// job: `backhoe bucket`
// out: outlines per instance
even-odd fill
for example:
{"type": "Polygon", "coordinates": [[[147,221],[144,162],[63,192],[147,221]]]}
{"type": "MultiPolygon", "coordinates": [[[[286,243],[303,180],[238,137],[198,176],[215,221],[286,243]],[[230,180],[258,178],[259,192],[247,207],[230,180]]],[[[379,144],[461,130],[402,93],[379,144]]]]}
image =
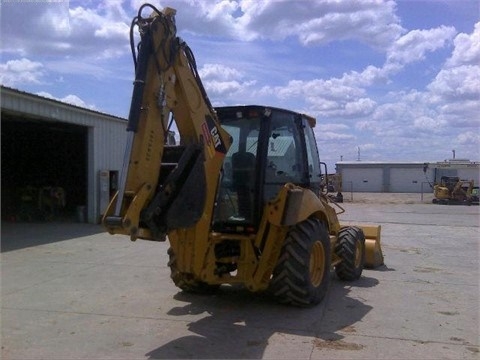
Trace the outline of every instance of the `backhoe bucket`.
{"type": "Polygon", "coordinates": [[[360,226],[363,231],[365,238],[365,268],[375,268],[384,264],[384,258],[382,253],[380,240],[381,236],[381,226],[380,225],[376,226],[360,226]]]}

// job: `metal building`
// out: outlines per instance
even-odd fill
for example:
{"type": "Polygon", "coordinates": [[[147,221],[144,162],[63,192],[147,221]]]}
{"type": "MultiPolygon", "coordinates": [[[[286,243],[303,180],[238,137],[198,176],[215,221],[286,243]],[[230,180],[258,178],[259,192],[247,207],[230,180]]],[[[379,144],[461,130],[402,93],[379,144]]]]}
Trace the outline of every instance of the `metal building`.
{"type": "Polygon", "coordinates": [[[13,221],[17,219],[34,220],[47,214],[52,218],[60,213],[76,217],[78,221],[99,222],[101,214],[116,186],[116,179],[121,168],[126,140],[126,120],[121,118],[94,111],[2,86],[1,91],[1,188],[2,218],[7,218],[13,221]]]}
{"type": "Polygon", "coordinates": [[[362,161],[348,162],[344,161],[336,163],[336,173],[341,175],[343,191],[364,192],[420,193],[431,192],[431,187],[435,182],[439,182],[441,176],[457,176],[463,179],[474,180],[475,185],[478,185],[480,177],[480,162],[474,162],[467,160],[449,160],[442,162],[366,162],[362,161]]]}

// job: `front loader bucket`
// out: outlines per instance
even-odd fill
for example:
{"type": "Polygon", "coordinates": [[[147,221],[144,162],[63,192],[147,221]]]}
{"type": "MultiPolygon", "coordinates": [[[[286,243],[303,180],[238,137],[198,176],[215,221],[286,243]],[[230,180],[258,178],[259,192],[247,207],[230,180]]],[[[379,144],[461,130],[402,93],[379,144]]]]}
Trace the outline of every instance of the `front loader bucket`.
{"type": "Polygon", "coordinates": [[[380,239],[381,237],[381,226],[380,225],[376,226],[360,226],[363,231],[365,238],[365,268],[375,268],[384,264],[384,259],[381,247],[380,239]]]}

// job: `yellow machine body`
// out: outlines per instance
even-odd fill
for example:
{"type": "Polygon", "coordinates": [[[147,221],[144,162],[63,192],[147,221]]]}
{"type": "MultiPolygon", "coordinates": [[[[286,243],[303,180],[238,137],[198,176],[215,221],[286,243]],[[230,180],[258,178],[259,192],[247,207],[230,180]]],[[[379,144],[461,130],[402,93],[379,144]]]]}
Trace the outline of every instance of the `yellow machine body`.
{"type": "Polygon", "coordinates": [[[462,180],[457,177],[442,176],[440,183],[434,185],[433,188],[434,192],[434,196],[433,203],[448,204],[457,204],[461,203],[470,204],[472,200],[474,185],[474,180],[462,180]]]}
{"type": "Polygon", "coordinates": [[[118,191],[105,212],[103,224],[110,233],[127,235],[133,240],[140,239],[169,242],[171,276],[176,285],[186,291],[209,291],[223,284],[242,284],[253,292],[271,288],[281,302],[303,306],[317,304],[326,293],[330,269],[336,269],[339,278],[350,280],[358,279],[364,266],[375,267],[384,264],[380,241],[380,226],[345,226],[340,224],[337,215],[345,210],[331,201],[316,182],[316,177],[320,177],[320,164],[312,129],[315,125],[315,118],[285,110],[259,106],[217,109],[211,106],[197,72],[191,49],[176,36],[174,9],[167,8],[161,11],[148,4],[141,7],[133,24],[139,28],[141,39],[135,59],[136,75],[129,118],[127,147],[118,191]],[[257,185],[246,192],[241,189],[248,181],[238,181],[250,170],[237,169],[237,185],[228,182],[227,168],[235,164],[234,147],[239,153],[242,147],[256,154],[254,170],[249,172],[257,185]],[[267,183],[268,159],[288,161],[286,146],[296,143],[297,162],[286,171],[273,170],[273,183],[267,183]],[[243,125],[258,124],[257,134],[269,134],[255,140],[229,133],[226,129],[238,119],[243,125]],[[172,122],[176,125],[180,138],[179,145],[170,145],[167,140],[172,122]],[[239,212],[245,197],[253,208],[247,216],[239,212]],[[293,183],[288,171],[295,171],[303,180],[293,183]],[[143,18],[142,11],[147,7],[154,10],[150,16],[143,18]],[[274,121],[285,122],[285,126],[272,130],[274,121]],[[268,185],[276,191],[270,196],[266,195],[268,185]]]}

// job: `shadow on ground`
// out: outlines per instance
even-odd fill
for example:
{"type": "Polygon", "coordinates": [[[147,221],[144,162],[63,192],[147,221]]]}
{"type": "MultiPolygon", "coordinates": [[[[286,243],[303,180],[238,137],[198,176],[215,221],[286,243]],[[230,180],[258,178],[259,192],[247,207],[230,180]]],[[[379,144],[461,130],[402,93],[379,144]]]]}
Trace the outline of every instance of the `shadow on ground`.
{"type": "Polygon", "coordinates": [[[279,305],[268,295],[256,295],[242,289],[233,287],[222,287],[216,295],[208,296],[193,295],[181,292],[174,297],[178,300],[185,302],[184,306],[172,308],[167,314],[179,317],[180,322],[186,315],[206,315],[202,318],[188,323],[186,328],[194,334],[176,339],[145,354],[151,359],[193,358],[198,359],[257,359],[262,357],[272,335],[284,337],[289,346],[301,345],[308,342],[317,347],[337,345],[341,347],[349,347],[354,350],[361,349],[361,345],[343,342],[339,330],[350,328],[370,311],[371,307],[356,299],[349,297],[350,287],[372,287],[378,285],[378,280],[364,276],[356,282],[348,283],[338,281],[333,274],[328,296],[320,305],[310,308],[298,308],[279,305]],[[295,335],[293,339],[288,335],[295,335]]]}
{"type": "Polygon", "coordinates": [[[1,227],[1,252],[6,252],[14,250],[61,241],[100,233],[106,231],[99,225],[83,223],[65,222],[41,222],[37,223],[29,222],[18,223],[2,222],[1,227]]]}

